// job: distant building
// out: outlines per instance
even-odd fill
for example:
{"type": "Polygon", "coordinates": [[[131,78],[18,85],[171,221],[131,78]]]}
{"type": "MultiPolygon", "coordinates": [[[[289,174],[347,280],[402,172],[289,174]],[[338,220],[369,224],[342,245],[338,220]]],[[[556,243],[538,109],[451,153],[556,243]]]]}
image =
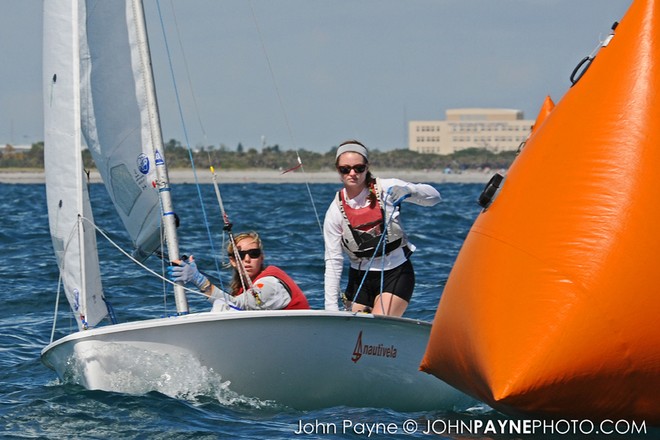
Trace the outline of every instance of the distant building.
{"type": "Polygon", "coordinates": [[[469,148],[481,148],[496,152],[516,150],[519,146],[528,136],[535,121],[523,119],[523,112],[519,110],[508,109],[468,108],[470,109],[451,109],[446,111],[446,121],[410,121],[408,133],[409,150],[427,154],[449,154],[469,148]]]}
{"type": "Polygon", "coordinates": [[[28,152],[31,150],[32,146],[31,144],[15,145],[7,143],[5,144],[0,144],[0,149],[6,154],[15,154],[19,153],[28,152]]]}

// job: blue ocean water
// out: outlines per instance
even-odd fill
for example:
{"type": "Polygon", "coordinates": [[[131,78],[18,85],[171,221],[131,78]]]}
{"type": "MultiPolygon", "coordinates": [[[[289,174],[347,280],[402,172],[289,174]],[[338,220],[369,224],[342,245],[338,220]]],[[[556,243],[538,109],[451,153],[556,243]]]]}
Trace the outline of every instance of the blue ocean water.
{"type": "MultiPolygon", "coordinates": [[[[471,426],[508,419],[484,405],[447,411],[404,413],[384,409],[338,407],[312,411],[299,411],[234,395],[222,384],[207,383],[192,370],[189,382],[152,388],[136,386],[136,393],[126,394],[88,390],[61,381],[40,362],[40,351],[50,340],[58,278],[48,228],[44,185],[0,185],[0,245],[3,252],[0,276],[5,286],[0,292],[3,309],[0,330],[0,413],[2,438],[70,438],[103,439],[107,438],[206,439],[228,438],[249,439],[328,438],[494,438],[549,438],[501,434],[483,435],[464,430],[455,435],[446,429],[449,423],[471,426]],[[416,433],[404,434],[401,427],[406,420],[414,420],[421,427],[416,433]],[[424,433],[422,427],[435,423],[434,432],[424,433]],[[385,430],[390,423],[397,427],[395,433],[385,430]],[[375,433],[366,430],[369,426],[381,429],[375,433]]],[[[222,198],[235,232],[257,229],[262,236],[268,262],[284,268],[303,287],[313,308],[323,308],[323,241],[315,209],[321,221],[338,185],[320,184],[305,184],[221,184],[222,198]]],[[[404,225],[417,249],[414,258],[417,280],[415,294],[405,316],[432,321],[444,285],[463,241],[480,208],[475,204],[483,184],[439,184],[443,202],[432,209],[404,204],[404,225]]],[[[106,241],[98,238],[105,294],[115,307],[119,321],[174,312],[173,300],[163,301],[162,283],[147,276],[106,241]]],[[[222,220],[212,185],[174,185],[173,198],[180,220],[180,246],[183,253],[194,254],[199,266],[214,274],[216,264],[212,255],[222,249],[222,220]],[[214,244],[209,244],[206,219],[214,244]],[[200,208],[198,193],[204,199],[204,209],[200,208]]],[[[125,248],[131,247],[101,185],[90,185],[96,223],[125,248]]],[[[75,326],[62,303],[56,337],[62,336],[68,327],[75,326]]],[[[210,306],[203,298],[189,298],[191,311],[206,311],[210,306]]],[[[149,263],[157,271],[161,264],[155,259],[149,263]]],[[[227,283],[227,270],[221,275],[227,283]]]]}

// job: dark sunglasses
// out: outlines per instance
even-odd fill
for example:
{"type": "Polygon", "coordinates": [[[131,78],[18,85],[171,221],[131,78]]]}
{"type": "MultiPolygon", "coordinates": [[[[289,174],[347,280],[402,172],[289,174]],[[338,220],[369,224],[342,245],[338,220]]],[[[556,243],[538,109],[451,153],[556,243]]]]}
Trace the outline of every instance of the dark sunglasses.
{"type": "Polygon", "coordinates": [[[366,170],[367,166],[366,164],[357,164],[359,165],[349,166],[338,166],[337,169],[340,173],[345,175],[349,174],[351,170],[354,170],[357,174],[361,174],[362,173],[366,170]]]}
{"type": "MultiPolygon", "coordinates": [[[[240,257],[241,260],[243,260],[247,254],[251,259],[255,259],[260,257],[262,254],[262,250],[258,248],[254,249],[246,250],[245,251],[239,250],[238,253],[240,257]]],[[[230,253],[229,257],[234,257],[234,255],[230,253]]]]}

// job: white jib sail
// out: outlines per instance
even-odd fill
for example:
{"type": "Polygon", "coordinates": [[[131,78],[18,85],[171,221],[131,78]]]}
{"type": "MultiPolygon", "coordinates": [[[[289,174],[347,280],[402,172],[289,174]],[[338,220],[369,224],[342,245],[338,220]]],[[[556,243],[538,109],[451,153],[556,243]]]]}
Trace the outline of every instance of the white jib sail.
{"type": "Polygon", "coordinates": [[[94,228],[82,218],[93,222],[91,207],[83,170],[81,151],[79,65],[78,10],[77,1],[65,0],[49,0],[44,2],[44,18],[43,53],[45,161],[48,212],[52,240],[66,295],[77,320],[80,329],[98,324],[108,313],[103,297],[94,228]]]}
{"type": "Polygon", "coordinates": [[[84,137],[112,200],[136,248],[134,255],[141,260],[160,247],[160,204],[157,190],[152,185],[157,178],[155,169],[158,161],[162,161],[160,138],[154,141],[153,134],[156,129],[160,135],[160,126],[152,127],[154,120],[150,117],[153,107],[148,101],[146,88],[150,82],[150,66],[139,56],[136,32],[134,7],[142,7],[138,2],[126,1],[86,0],[80,16],[81,42],[81,74],[82,128],[84,137]]]}

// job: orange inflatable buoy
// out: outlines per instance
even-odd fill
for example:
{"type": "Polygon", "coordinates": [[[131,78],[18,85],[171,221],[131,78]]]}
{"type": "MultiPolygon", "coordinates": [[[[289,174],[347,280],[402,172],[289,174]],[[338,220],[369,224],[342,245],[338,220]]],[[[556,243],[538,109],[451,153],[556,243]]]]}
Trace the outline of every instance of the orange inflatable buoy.
{"type": "Polygon", "coordinates": [[[421,369],[505,413],[563,418],[644,420],[651,425],[660,425],[660,184],[660,0],[634,0],[608,44],[602,47],[588,69],[540,123],[509,170],[505,182],[489,208],[479,215],[465,240],[442,295],[421,369]]]}
{"type": "Polygon", "coordinates": [[[556,106],[550,96],[546,96],[532,128],[530,135],[534,133],[541,125],[554,108],[556,106]]]}

